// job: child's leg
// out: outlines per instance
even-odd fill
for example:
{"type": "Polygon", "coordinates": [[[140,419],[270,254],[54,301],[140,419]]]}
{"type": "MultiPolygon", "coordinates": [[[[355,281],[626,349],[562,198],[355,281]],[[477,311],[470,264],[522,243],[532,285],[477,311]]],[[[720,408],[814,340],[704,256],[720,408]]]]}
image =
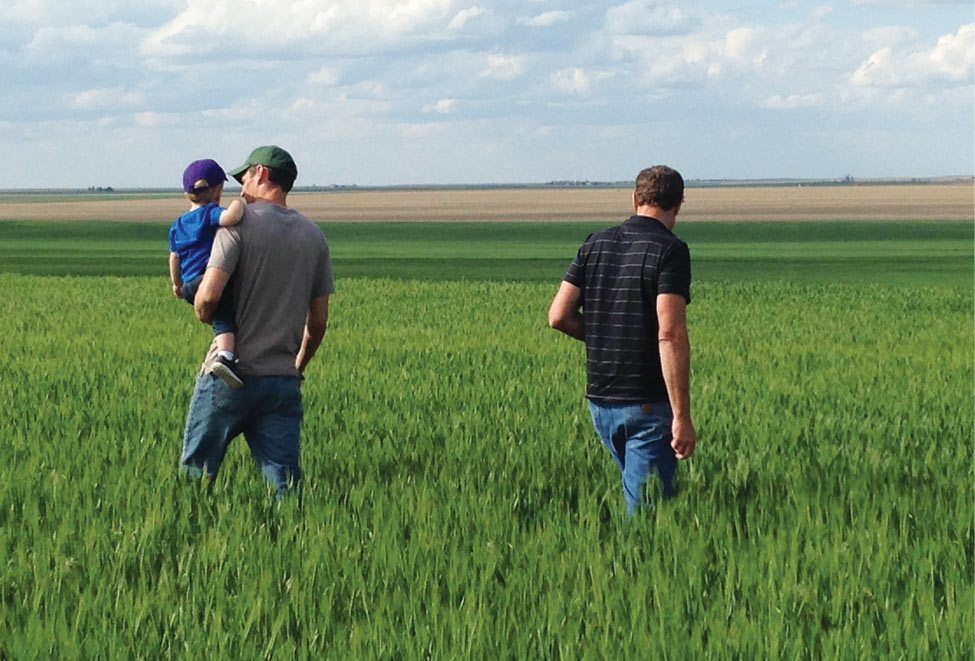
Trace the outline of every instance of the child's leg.
{"type": "Polygon", "coordinates": [[[217,351],[217,356],[211,364],[211,371],[222,380],[231,388],[239,388],[243,386],[243,382],[237,372],[236,362],[234,354],[235,348],[235,334],[234,319],[232,314],[227,314],[227,303],[231,297],[225,294],[222,298],[211,318],[217,351]]]}
{"type": "Polygon", "coordinates": [[[211,371],[232,388],[239,388],[243,386],[243,382],[237,372],[237,362],[234,355],[236,340],[235,335],[234,312],[231,292],[225,290],[211,318],[217,351],[217,355],[211,365],[211,371]]]}
{"type": "Polygon", "coordinates": [[[229,355],[232,360],[235,348],[235,334],[232,332],[224,332],[215,335],[215,342],[218,352],[230,354],[229,355]]]}
{"type": "Polygon", "coordinates": [[[211,316],[211,320],[216,346],[220,355],[224,355],[229,361],[234,361],[235,345],[235,312],[231,293],[225,290],[211,316]]]}
{"type": "Polygon", "coordinates": [[[232,388],[239,388],[244,384],[236,370],[236,361],[233,354],[235,339],[234,332],[219,332],[215,336],[215,342],[218,352],[210,367],[212,373],[219,377],[227,385],[232,388]]]}
{"type": "Polygon", "coordinates": [[[202,276],[198,276],[188,282],[184,282],[182,286],[182,296],[185,301],[191,305],[194,305],[195,295],[202,280],[202,276]]]}

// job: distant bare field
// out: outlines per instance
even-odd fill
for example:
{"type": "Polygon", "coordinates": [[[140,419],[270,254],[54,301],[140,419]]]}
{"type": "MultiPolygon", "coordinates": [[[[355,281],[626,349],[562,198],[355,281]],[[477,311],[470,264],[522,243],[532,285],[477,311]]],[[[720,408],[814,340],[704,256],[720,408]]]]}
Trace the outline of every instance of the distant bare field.
{"type": "MultiPolygon", "coordinates": [[[[618,221],[630,213],[630,189],[540,189],[512,189],[337,191],[291,194],[289,203],[317,222],[462,221],[618,221]]],[[[975,219],[975,184],[903,185],[687,188],[681,221],[910,220],[926,219],[967,220],[975,219]]],[[[187,203],[180,196],[142,198],[121,194],[115,199],[86,199],[76,196],[61,200],[46,198],[35,201],[12,194],[0,195],[0,220],[61,220],[170,221],[185,210],[187,203]]]]}

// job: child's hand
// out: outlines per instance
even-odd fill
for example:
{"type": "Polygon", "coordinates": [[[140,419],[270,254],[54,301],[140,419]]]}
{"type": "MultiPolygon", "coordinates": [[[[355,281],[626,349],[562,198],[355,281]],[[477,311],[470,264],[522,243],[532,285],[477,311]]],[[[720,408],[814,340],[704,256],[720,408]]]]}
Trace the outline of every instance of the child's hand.
{"type": "Polygon", "coordinates": [[[182,291],[182,285],[173,284],[172,289],[174,296],[178,298],[183,298],[182,291]]]}

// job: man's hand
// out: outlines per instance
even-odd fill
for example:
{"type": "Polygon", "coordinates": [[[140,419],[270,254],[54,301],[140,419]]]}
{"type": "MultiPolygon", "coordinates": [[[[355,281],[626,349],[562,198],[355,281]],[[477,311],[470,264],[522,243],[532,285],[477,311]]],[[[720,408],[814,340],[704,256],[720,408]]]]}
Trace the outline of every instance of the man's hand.
{"type": "Polygon", "coordinates": [[[684,459],[688,458],[693,454],[696,444],[696,433],[692,421],[688,418],[681,418],[675,417],[672,422],[672,440],[671,444],[678,459],[684,459]]]}
{"type": "Polygon", "coordinates": [[[182,289],[182,285],[173,284],[172,289],[174,296],[181,299],[183,298],[182,289]]]}

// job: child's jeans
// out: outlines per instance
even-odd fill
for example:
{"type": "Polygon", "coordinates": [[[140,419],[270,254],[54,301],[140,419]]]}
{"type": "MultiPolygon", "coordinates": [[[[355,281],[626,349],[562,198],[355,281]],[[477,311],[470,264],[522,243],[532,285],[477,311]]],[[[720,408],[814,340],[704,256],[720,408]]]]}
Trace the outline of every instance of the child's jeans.
{"type": "MultiPolygon", "coordinates": [[[[221,297],[216,308],[211,317],[211,321],[214,335],[235,332],[235,310],[232,293],[228,286],[221,297]]],[[[186,302],[192,305],[199,286],[203,278],[202,275],[183,283],[182,290],[183,297],[186,302]]]]}

